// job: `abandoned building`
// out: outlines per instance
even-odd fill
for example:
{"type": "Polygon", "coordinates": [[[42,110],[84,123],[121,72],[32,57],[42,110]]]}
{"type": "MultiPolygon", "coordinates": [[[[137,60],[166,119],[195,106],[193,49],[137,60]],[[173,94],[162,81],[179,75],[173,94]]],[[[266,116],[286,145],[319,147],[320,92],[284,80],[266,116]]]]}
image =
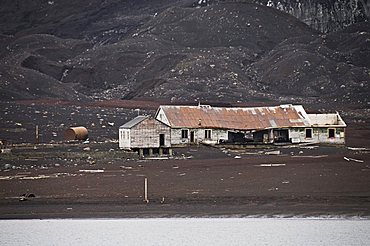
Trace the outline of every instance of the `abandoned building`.
{"type": "Polygon", "coordinates": [[[338,113],[326,114],[307,114],[302,105],[288,105],[268,107],[232,107],[228,108],[222,107],[213,107],[208,105],[188,106],[177,106],[165,105],[158,108],[154,118],[147,116],[139,116],[120,127],[119,139],[120,148],[127,149],[147,148],[152,149],[167,149],[200,143],[209,144],[247,144],[298,143],[323,143],[344,144],[346,124],[338,113]]]}
{"type": "Polygon", "coordinates": [[[171,128],[171,145],[185,145],[195,143],[205,143],[209,144],[228,143],[277,143],[281,142],[292,143],[308,142],[321,143],[329,143],[344,144],[345,140],[345,131],[346,125],[338,113],[330,114],[307,114],[302,105],[292,105],[290,104],[271,107],[232,108],[216,107],[212,107],[208,105],[188,106],[160,106],[156,113],[155,118],[167,125],[171,128]]]}
{"type": "Polygon", "coordinates": [[[119,147],[122,149],[131,150],[139,152],[140,156],[144,155],[161,154],[172,154],[170,142],[170,127],[149,116],[137,116],[137,117],[126,123],[119,128],[119,147]]]}

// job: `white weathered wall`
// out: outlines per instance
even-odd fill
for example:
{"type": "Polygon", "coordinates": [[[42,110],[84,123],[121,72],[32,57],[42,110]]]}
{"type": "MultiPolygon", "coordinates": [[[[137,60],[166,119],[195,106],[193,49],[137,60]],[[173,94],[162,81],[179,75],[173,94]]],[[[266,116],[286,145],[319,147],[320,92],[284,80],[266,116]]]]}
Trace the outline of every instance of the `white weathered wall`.
{"type": "Polygon", "coordinates": [[[291,128],[293,129],[289,129],[289,136],[292,140],[293,143],[305,142],[316,143],[327,143],[340,144],[344,144],[345,142],[345,128],[333,128],[331,129],[335,129],[335,137],[333,138],[329,138],[329,132],[328,128],[311,128],[312,130],[312,138],[306,138],[306,133],[305,128],[291,128]]]}
{"type": "Polygon", "coordinates": [[[190,132],[194,130],[194,143],[199,143],[216,144],[218,143],[220,139],[227,140],[228,140],[228,131],[226,130],[214,129],[188,129],[188,134],[188,138],[182,138],[182,130],[184,130],[188,128],[173,128],[175,129],[171,129],[171,144],[176,145],[186,145],[190,143],[190,132]],[[205,139],[205,130],[211,130],[211,139],[205,139]]]}
{"type": "MultiPolygon", "coordinates": [[[[188,137],[187,139],[183,139],[182,136],[182,129],[187,129],[185,128],[178,128],[180,129],[175,128],[173,129],[171,129],[171,144],[176,145],[185,145],[189,143],[190,141],[190,128],[189,131],[188,137]]],[[[195,138],[196,140],[196,135],[197,129],[194,129],[195,133],[195,138]]]]}
{"type": "Polygon", "coordinates": [[[165,114],[166,113],[164,113],[162,108],[160,108],[157,114],[156,119],[161,122],[169,126],[170,124],[170,123],[165,114]]]}
{"type": "Polygon", "coordinates": [[[130,143],[130,129],[119,129],[119,148],[124,149],[129,149],[131,148],[130,143]]]}
{"type": "Polygon", "coordinates": [[[312,125],[324,126],[325,125],[338,125],[338,115],[336,114],[308,114],[308,116],[312,125]]]}

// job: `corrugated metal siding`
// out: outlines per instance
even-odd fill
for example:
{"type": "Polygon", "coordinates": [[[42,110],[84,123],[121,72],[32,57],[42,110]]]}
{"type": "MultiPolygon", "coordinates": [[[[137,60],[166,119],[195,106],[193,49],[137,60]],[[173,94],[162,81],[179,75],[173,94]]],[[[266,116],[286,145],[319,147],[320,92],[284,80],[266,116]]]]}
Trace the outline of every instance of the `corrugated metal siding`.
{"type": "Polygon", "coordinates": [[[161,106],[161,108],[165,114],[172,128],[216,128],[229,129],[248,130],[273,128],[294,127],[302,127],[307,126],[304,119],[300,113],[296,110],[294,106],[287,106],[248,108],[224,108],[205,106],[161,106]]]}

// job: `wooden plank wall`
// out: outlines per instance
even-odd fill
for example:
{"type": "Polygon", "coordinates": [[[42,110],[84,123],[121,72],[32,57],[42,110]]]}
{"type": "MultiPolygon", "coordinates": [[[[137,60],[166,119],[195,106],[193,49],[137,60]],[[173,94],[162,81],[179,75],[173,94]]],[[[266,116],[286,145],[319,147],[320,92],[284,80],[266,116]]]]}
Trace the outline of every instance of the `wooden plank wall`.
{"type": "Polygon", "coordinates": [[[170,128],[157,120],[152,118],[148,118],[143,121],[131,129],[131,148],[152,148],[167,147],[171,147],[171,142],[170,128]],[[165,146],[159,146],[159,138],[160,134],[165,134],[165,146]]]}

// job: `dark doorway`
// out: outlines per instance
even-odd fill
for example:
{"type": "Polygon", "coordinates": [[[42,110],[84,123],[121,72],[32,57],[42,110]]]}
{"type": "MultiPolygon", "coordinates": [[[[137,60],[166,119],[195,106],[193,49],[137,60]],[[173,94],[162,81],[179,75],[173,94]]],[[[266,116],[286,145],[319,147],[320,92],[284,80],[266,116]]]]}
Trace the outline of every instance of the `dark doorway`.
{"type": "Polygon", "coordinates": [[[143,155],[145,156],[149,156],[150,152],[149,153],[149,149],[145,148],[143,150],[143,155]]]}
{"type": "Polygon", "coordinates": [[[289,134],[288,129],[281,129],[277,130],[274,130],[274,142],[278,143],[287,142],[289,141],[289,134]]]}
{"type": "Polygon", "coordinates": [[[335,138],[335,129],[328,129],[329,133],[329,138],[335,138]]]}
{"type": "Polygon", "coordinates": [[[263,130],[261,131],[257,131],[253,133],[253,138],[254,142],[260,142],[267,143],[268,141],[268,132],[267,130],[263,130]]]}
{"type": "Polygon", "coordinates": [[[312,138],[312,129],[311,128],[308,128],[305,130],[306,134],[306,138],[312,138]]]}
{"type": "Polygon", "coordinates": [[[244,133],[240,132],[233,132],[229,131],[228,134],[228,142],[235,143],[239,143],[241,144],[247,141],[245,139],[244,133]]]}
{"type": "Polygon", "coordinates": [[[190,142],[193,143],[195,142],[195,132],[194,131],[190,131],[190,142]]]}
{"type": "Polygon", "coordinates": [[[164,146],[165,144],[165,134],[160,134],[159,137],[159,142],[160,146],[164,146]]]}

